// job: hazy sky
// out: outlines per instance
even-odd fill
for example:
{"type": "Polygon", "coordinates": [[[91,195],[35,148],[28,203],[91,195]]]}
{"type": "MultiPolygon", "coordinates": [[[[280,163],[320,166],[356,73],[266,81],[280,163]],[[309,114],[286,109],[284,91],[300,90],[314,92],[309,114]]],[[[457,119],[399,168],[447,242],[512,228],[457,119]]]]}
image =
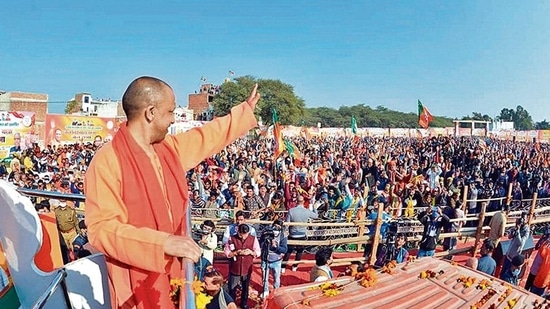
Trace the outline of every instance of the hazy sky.
{"type": "Polygon", "coordinates": [[[162,78],[173,86],[180,105],[187,105],[187,95],[198,89],[203,75],[210,83],[221,84],[231,69],[237,76],[248,75],[268,79],[278,79],[293,86],[296,94],[304,99],[307,107],[353,105],[361,103],[374,107],[381,105],[394,110],[415,112],[418,98],[437,116],[462,117],[475,111],[495,117],[504,108],[514,108],[520,104],[530,113],[535,121],[550,120],[550,1],[285,1],[205,1],[107,1],[31,0],[3,3],[0,13],[0,90],[47,93],[51,101],[50,112],[62,112],[66,102],[79,92],[89,92],[100,98],[119,99],[131,80],[144,74],[162,78]]]}

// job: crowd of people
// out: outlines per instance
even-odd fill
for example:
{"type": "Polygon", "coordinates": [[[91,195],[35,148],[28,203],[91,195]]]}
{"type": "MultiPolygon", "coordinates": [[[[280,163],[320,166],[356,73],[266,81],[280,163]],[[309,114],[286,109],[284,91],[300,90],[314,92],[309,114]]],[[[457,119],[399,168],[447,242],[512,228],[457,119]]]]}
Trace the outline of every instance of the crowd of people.
{"type": "MultiPolygon", "coordinates": [[[[219,246],[213,218],[237,222],[228,226],[220,245],[230,262],[229,293],[223,297],[229,302],[237,299],[237,287],[241,289],[241,307],[245,308],[253,258],[262,257],[265,282],[272,271],[275,289],[280,286],[280,276],[286,269],[282,262],[289,261],[292,252],[296,252],[295,260],[300,261],[304,246],[287,245],[287,239],[307,242],[306,227],[292,225],[285,234],[285,222],[306,222],[311,219],[349,220],[360,210],[367,212],[368,218],[374,219],[378,216],[376,206],[382,202],[384,223],[395,217],[415,217],[425,226],[419,246],[418,257],[434,255],[440,232],[460,231],[461,224],[450,220],[481,212],[481,199],[494,198],[487,206],[487,211],[501,211],[506,208],[505,198],[511,186],[513,200],[530,199],[536,192],[539,198],[550,197],[550,146],[544,143],[506,141],[487,138],[442,136],[421,138],[299,136],[290,138],[300,151],[299,156],[287,151],[277,158],[273,156],[273,139],[264,137],[247,137],[216,146],[219,150],[203,159],[198,158],[187,166],[185,176],[190,205],[194,215],[208,218],[201,226],[202,236],[197,239],[201,254],[210,265],[215,264],[213,250],[219,246]],[[250,218],[272,221],[269,227],[245,223],[250,218]],[[468,205],[462,205],[463,193],[467,192],[468,205]]],[[[17,187],[85,195],[84,182],[93,157],[104,145],[101,140],[94,143],[39,147],[13,153],[8,163],[0,162],[0,177],[17,187]]],[[[74,259],[85,254],[82,249],[87,240],[86,225],[74,210],[86,210],[86,203],[40,198],[33,199],[39,212],[55,212],[59,222],[59,229],[74,259]],[[72,242],[80,235],[78,244],[72,242]]],[[[312,281],[333,277],[329,266],[333,250],[323,248],[316,253],[316,265],[312,271],[312,281]]],[[[494,267],[488,258],[503,233],[489,238],[482,245],[482,257],[475,267],[494,275],[494,267]]],[[[376,260],[380,266],[389,254],[398,261],[406,261],[409,251],[402,249],[407,237],[399,236],[391,253],[386,248],[376,260]]],[[[504,272],[512,274],[525,262],[517,260],[520,250],[506,256],[504,272]]],[[[456,239],[448,238],[443,243],[444,251],[456,247],[456,239]]],[[[537,280],[539,291],[548,285],[544,280],[537,280]]],[[[269,284],[264,284],[263,297],[269,293],[269,284]]],[[[526,237],[521,225],[516,235],[526,237]]],[[[388,225],[383,225],[381,233],[384,239],[388,225]]],[[[519,249],[526,242],[520,238],[519,249]]],[[[166,190],[175,189],[166,183],[166,190]]],[[[156,116],[151,109],[151,120],[156,116]]],[[[365,256],[370,253],[365,245],[365,256]]],[[[97,170],[93,177],[98,180],[97,170]]]]}

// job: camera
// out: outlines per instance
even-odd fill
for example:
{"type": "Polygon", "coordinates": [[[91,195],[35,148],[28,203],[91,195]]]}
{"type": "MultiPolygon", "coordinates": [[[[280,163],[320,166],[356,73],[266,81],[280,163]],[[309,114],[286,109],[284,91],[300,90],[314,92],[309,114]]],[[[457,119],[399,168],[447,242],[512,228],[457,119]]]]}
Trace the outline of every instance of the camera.
{"type": "Polygon", "coordinates": [[[207,231],[203,230],[203,227],[201,223],[201,225],[195,224],[192,229],[192,239],[198,243],[198,242],[202,240],[203,236],[210,234],[210,231],[207,231]]]}
{"type": "Polygon", "coordinates": [[[261,237],[262,241],[270,241],[275,238],[275,235],[274,230],[272,226],[268,226],[262,231],[262,235],[261,237]]]}

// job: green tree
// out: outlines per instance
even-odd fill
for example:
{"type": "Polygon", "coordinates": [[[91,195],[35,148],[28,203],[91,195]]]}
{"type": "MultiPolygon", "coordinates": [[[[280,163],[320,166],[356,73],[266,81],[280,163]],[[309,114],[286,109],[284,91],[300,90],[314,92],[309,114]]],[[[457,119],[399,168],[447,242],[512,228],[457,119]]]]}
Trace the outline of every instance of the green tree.
{"type": "Polygon", "coordinates": [[[80,107],[77,101],[73,99],[73,100],[68,101],[65,108],[65,114],[71,114],[79,111],[80,109],[80,107]]]}
{"type": "Polygon", "coordinates": [[[521,130],[532,130],[534,127],[532,118],[528,112],[528,111],[523,108],[522,106],[518,105],[516,108],[514,120],[514,125],[516,129],[521,130]]]}
{"type": "Polygon", "coordinates": [[[293,87],[278,80],[264,79],[257,79],[251,76],[238,77],[231,81],[226,82],[222,85],[220,94],[216,95],[213,100],[214,115],[219,116],[227,115],[232,107],[244,101],[247,97],[254,84],[258,83],[258,91],[262,96],[256,107],[255,114],[261,117],[264,122],[269,122],[271,118],[272,108],[276,109],[278,114],[280,123],[284,125],[287,124],[299,124],[304,119],[305,109],[305,104],[303,99],[295,95],[293,87]]]}
{"type": "Polygon", "coordinates": [[[541,122],[536,122],[535,125],[535,129],[540,130],[546,130],[550,129],[550,123],[545,119],[541,122]]]}
{"type": "Polygon", "coordinates": [[[472,112],[472,115],[470,116],[466,116],[462,117],[462,120],[473,120],[488,121],[492,121],[492,117],[486,114],[482,115],[481,113],[477,112],[472,112]]]}
{"type": "Polygon", "coordinates": [[[507,108],[503,108],[499,116],[497,116],[497,120],[506,121],[510,121],[514,122],[514,128],[517,130],[530,130],[534,128],[533,120],[528,111],[524,109],[521,105],[518,105],[515,110],[507,108]]]}
{"type": "Polygon", "coordinates": [[[496,118],[498,119],[496,120],[507,122],[513,122],[514,120],[515,111],[512,109],[507,108],[503,108],[500,113],[496,118]]]}

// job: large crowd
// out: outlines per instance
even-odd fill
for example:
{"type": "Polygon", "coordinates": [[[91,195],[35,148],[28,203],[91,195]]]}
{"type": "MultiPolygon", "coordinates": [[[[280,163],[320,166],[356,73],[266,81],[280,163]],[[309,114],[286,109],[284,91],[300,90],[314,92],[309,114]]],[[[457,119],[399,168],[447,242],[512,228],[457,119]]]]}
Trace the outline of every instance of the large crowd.
{"type": "MultiPolygon", "coordinates": [[[[383,204],[385,218],[410,217],[416,214],[415,208],[426,209],[418,218],[429,229],[429,223],[440,217],[438,230],[455,231],[461,227],[449,219],[480,212],[481,204],[478,200],[494,198],[486,207],[489,212],[503,209],[510,186],[513,200],[530,199],[536,191],[539,198],[550,197],[550,145],[543,143],[517,142],[475,137],[451,137],[443,136],[419,138],[301,136],[290,138],[299,151],[285,152],[276,159],[273,155],[273,139],[264,137],[249,137],[239,139],[215,155],[203,161],[187,173],[192,213],[207,219],[226,219],[238,222],[228,227],[222,243],[228,253],[232,235],[255,235],[259,225],[247,225],[246,229],[238,225],[251,218],[272,221],[276,232],[282,230],[285,221],[304,222],[312,218],[322,218],[334,220],[348,220],[360,210],[366,210],[368,218],[375,219],[378,211],[373,205],[383,204]],[[463,194],[467,190],[467,205],[462,205],[463,194]]],[[[102,146],[102,142],[68,144],[57,147],[34,147],[12,154],[7,165],[4,159],[0,164],[0,177],[17,187],[85,195],[84,184],[87,168],[97,150],[102,146]]],[[[269,245],[267,267],[276,273],[275,288],[280,285],[280,273],[285,271],[285,266],[281,267],[281,260],[288,261],[291,252],[296,250],[296,260],[300,259],[303,248],[299,246],[287,246],[284,238],[284,246],[278,241],[269,245]]],[[[216,220],[207,220],[200,226],[206,232],[198,239],[209,263],[214,263],[212,254],[206,254],[218,246],[217,239],[213,241],[216,220]]],[[[312,281],[333,276],[328,267],[332,252],[322,249],[317,252],[312,281]]],[[[53,211],[66,203],[33,197],[37,211],[53,211]]],[[[288,239],[307,240],[304,228],[290,226],[288,239]]],[[[406,239],[397,238],[398,247],[391,259],[406,260],[409,253],[401,249],[406,239]]],[[[427,243],[420,245],[419,254],[434,255],[429,239],[422,239],[427,243]]],[[[260,245],[267,240],[262,237],[257,244],[248,244],[251,255],[260,256],[260,245]]],[[[71,237],[80,234],[86,225],[76,219],[71,237]]],[[[238,278],[230,282],[235,286],[249,284],[238,278]]],[[[85,210],[85,203],[78,201],[73,207],[85,210]]],[[[452,249],[455,244],[451,241],[444,244],[445,249],[452,249]]],[[[385,251],[376,263],[382,265],[384,260],[385,251]]],[[[67,242],[69,248],[75,245],[67,242]]],[[[369,254],[367,245],[365,255],[369,254]]]]}
{"type": "MultiPolygon", "coordinates": [[[[537,191],[539,198],[550,196],[550,154],[548,144],[505,141],[480,138],[442,136],[421,139],[413,138],[386,138],[314,137],[307,140],[302,137],[291,138],[300,151],[298,157],[285,153],[277,159],[273,157],[272,140],[265,138],[253,139],[245,138],[238,140],[219,153],[201,163],[187,174],[194,208],[215,207],[233,209],[242,199],[244,210],[253,212],[272,205],[272,200],[265,197],[265,193],[282,199],[278,208],[288,210],[295,205],[298,194],[304,197],[306,206],[313,205],[320,211],[339,208],[348,209],[350,202],[355,206],[373,205],[375,201],[394,204],[400,212],[395,215],[405,215],[409,194],[413,193],[415,206],[444,205],[457,202],[452,199],[460,194],[469,185],[469,210],[473,211],[475,198],[506,197],[509,185],[513,183],[513,199],[528,199],[537,191]],[[234,196],[235,186],[243,197],[234,196]],[[261,195],[262,199],[251,199],[252,194],[261,195]]],[[[0,177],[22,188],[40,189],[70,193],[82,193],[81,185],[84,180],[87,167],[101,143],[75,143],[57,147],[47,146],[43,148],[38,146],[13,154],[8,166],[3,159],[0,166],[0,177]]],[[[493,203],[488,207],[495,210],[500,205],[493,203]]]]}

